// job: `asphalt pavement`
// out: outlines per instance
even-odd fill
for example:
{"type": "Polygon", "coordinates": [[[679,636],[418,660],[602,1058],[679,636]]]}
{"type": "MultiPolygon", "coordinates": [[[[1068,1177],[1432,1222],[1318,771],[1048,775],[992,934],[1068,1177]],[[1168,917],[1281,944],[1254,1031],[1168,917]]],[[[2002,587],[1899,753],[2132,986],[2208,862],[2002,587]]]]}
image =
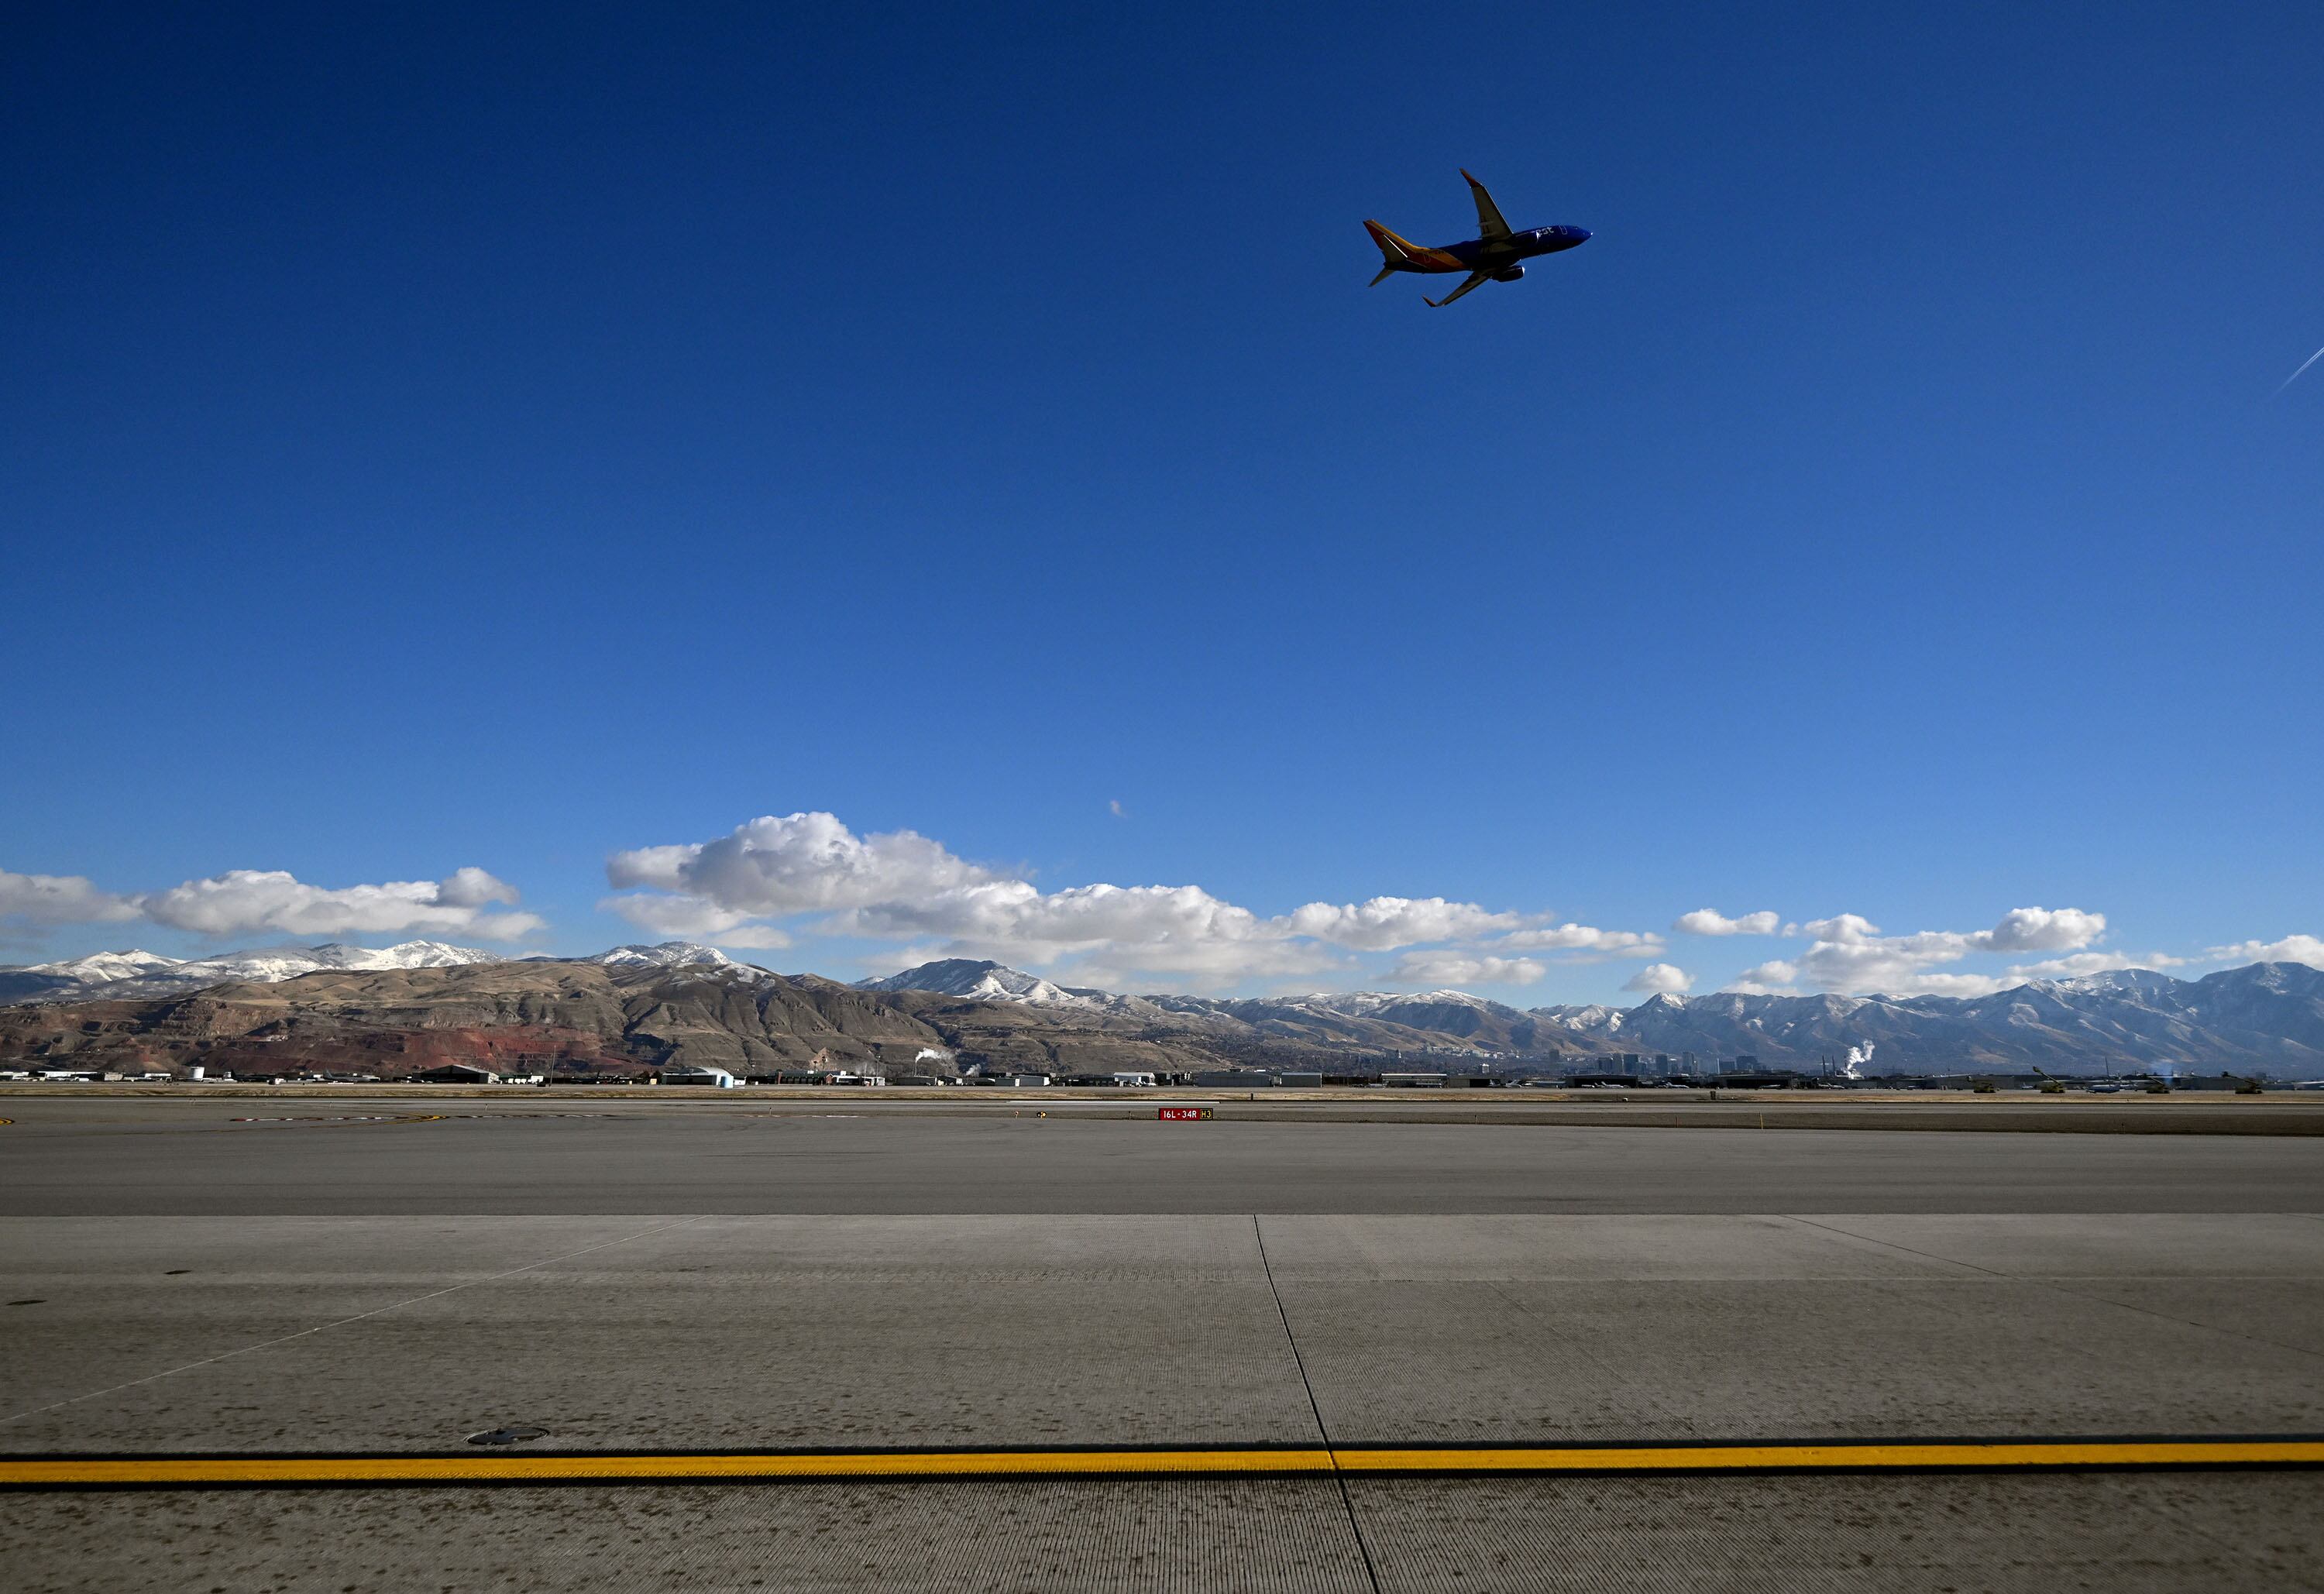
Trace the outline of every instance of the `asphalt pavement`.
{"type": "MultiPolygon", "coordinates": [[[[14,1103],[1,1137],[0,1466],[55,1456],[461,1456],[490,1429],[539,1430],[495,1455],[1172,1448],[1198,1458],[1337,1447],[1593,1447],[2175,1436],[2221,1441],[2324,1433],[2324,1141],[2265,1137],[1895,1134],[1504,1125],[780,1117],[601,1109],[596,1116],[432,1118],[305,1102],[115,1117],[14,1103]]],[[[49,1490],[14,1495],[0,1518],[0,1561],[24,1589],[1313,1589],[2321,1587],[2319,1470],[1729,1471],[1702,1476],[1220,1476],[531,1487],[49,1490]]]]}
{"type": "Polygon", "coordinates": [[[1414,1121],[1234,1118],[1168,1123],[1053,1102],[942,1111],[844,1097],[831,1103],[598,1101],[531,1091],[518,1099],[0,1098],[0,1216],[196,1214],[940,1213],[1742,1213],[1792,1211],[2045,1212],[2284,1211],[2324,1208],[2324,1136],[1761,1129],[1758,1109],[1738,1108],[1720,1129],[1430,1120],[1436,1105],[1405,1106],[1414,1121]]]}

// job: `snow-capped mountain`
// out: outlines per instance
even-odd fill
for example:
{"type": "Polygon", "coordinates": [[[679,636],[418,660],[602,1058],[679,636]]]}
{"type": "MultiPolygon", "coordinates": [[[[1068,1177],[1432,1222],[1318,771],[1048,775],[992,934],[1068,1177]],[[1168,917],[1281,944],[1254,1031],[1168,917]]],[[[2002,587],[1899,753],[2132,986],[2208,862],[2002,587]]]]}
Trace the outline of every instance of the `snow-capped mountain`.
{"type": "Polygon", "coordinates": [[[2324,972],[2302,964],[2273,963],[2228,970],[2190,981],[2137,969],[2026,985],[1978,998],[1815,995],[1787,997],[1716,993],[1689,998],[1660,995],[1628,1010],[1603,1007],[1537,1009],[1534,1015],[1559,1030],[1646,1053],[1695,1054],[1703,1058],[1748,1054],[1773,1066],[1807,1064],[1875,1042],[1884,1069],[2037,1065],[2056,1068],[2276,1066],[2324,1073],[2324,972]]]}
{"type": "Polygon", "coordinates": [[[926,990],[969,1000],[1012,1001],[1039,1006],[1084,1007],[1101,1005],[1102,993],[1072,991],[1040,977],[989,960],[949,959],[932,962],[890,975],[856,981],[858,989],[885,991],[926,990]]]}
{"type": "Polygon", "coordinates": [[[134,999],[170,994],[226,982],[272,982],[326,969],[362,971],[441,967],[504,961],[495,953],[423,940],[377,950],[342,944],[245,950],[180,961],[140,950],[100,954],[66,962],[0,971],[0,1000],[73,1000],[134,999]]]}
{"type": "Polygon", "coordinates": [[[714,947],[694,943],[673,941],[652,945],[638,944],[622,945],[584,958],[540,960],[595,963],[610,967],[659,966],[670,968],[697,966],[748,972],[752,974],[768,972],[755,965],[742,963],[714,947]]]}
{"type": "MultiPolygon", "coordinates": [[[[1166,994],[1134,996],[1067,986],[991,961],[952,959],[859,982],[849,1000],[872,1009],[927,1014],[933,1022],[974,1030],[978,1047],[1036,1046],[1036,1034],[1135,1036],[1247,1055],[1253,1046],[1361,1054],[1458,1053],[1578,1063],[1618,1053],[1694,1055],[1699,1066],[1748,1054],[1769,1067],[1810,1067],[1871,1045],[1885,1073],[2039,1066],[2062,1072],[2105,1072],[2121,1068],[2272,1069],[2301,1076],[2324,1075],[2324,972],[2299,963],[2255,964],[2189,981],[2142,969],[2032,983],[1983,997],[1655,995],[1632,1008],[1564,1005],[1522,1011],[1463,991],[1314,993],[1297,997],[1225,999],[1166,994]]],[[[135,949],[0,971],[0,1003],[68,1004],[94,1000],[167,998],[216,984],[285,981],[324,969],[355,972],[425,970],[509,961],[480,950],[420,940],[382,950],[338,944],[251,950],[184,961],[135,949]]],[[[698,943],[622,945],[586,958],[525,958],[522,963],[595,964],[624,972],[655,970],[826,1005],[848,989],[813,975],[781,976],[698,943]]]]}
{"type": "Polygon", "coordinates": [[[49,975],[66,980],[91,984],[134,978],[174,967],[181,961],[137,948],[124,951],[98,953],[77,959],[32,965],[17,972],[49,975]]]}
{"type": "Polygon", "coordinates": [[[1455,1008],[1483,1012],[1513,1011],[1489,1000],[1457,990],[1444,989],[1421,993],[1363,991],[1337,993],[1321,992],[1279,1000],[1279,1005],[1356,1018],[1379,1017],[1416,1009],[1455,1008]]]}

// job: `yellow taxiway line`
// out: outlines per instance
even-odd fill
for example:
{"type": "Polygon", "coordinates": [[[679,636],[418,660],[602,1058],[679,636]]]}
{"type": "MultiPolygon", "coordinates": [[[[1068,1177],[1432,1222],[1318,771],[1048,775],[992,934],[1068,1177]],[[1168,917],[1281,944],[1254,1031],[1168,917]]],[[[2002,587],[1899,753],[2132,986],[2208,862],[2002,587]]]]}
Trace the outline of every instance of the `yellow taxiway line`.
{"type": "Polygon", "coordinates": [[[1226,1448],[855,1451],[852,1452],[591,1453],[301,1456],[272,1454],[0,1458],[0,1489],[324,1487],[503,1484],[635,1484],[1183,1475],[1375,1476],[1806,1472],[2324,1467],[2324,1438],[2289,1438],[1879,1442],[1740,1444],[1381,1448],[1226,1448]]]}
{"type": "Polygon", "coordinates": [[[1620,1447],[1587,1446],[1338,1450],[1333,1452],[1338,1470],[1350,1473],[1444,1474],[1462,1472],[1569,1473],[1644,1473],[1685,1471],[1911,1470],[2107,1468],[2299,1467],[2324,1465],[2324,1441],[2310,1439],[2232,1440],[1847,1442],[1815,1443],[1727,1444],[1620,1447]]]}

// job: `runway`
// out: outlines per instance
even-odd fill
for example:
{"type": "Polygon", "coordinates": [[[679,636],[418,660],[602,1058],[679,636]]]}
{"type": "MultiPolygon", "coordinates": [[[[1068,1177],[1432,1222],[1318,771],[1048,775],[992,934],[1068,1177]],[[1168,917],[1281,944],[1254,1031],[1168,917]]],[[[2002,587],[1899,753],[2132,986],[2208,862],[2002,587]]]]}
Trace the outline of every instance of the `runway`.
{"type": "MultiPolygon", "coordinates": [[[[1351,1121],[1325,1107],[1297,1116],[1161,1124],[1145,1109],[1045,1102],[950,1110],[848,1097],[817,1103],[576,1100],[530,1091],[519,1099],[1,1098],[0,1215],[752,1213],[1744,1213],[1770,1212],[2220,1212],[2324,1209],[2324,1137],[2295,1135],[1954,1132],[1757,1128],[1763,1108],[1738,1106],[1715,1127],[1679,1130],[1607,1123],[1443,1122],[1439,1103],[1382,1105],[1410,1121],[1351,1121]]],[[[2232,1106],[2208,1103],[2188,1110],[2195,1122],[2232,1106]]]]}
{"type": "Polygon", "coordinates": [[[0,1553],[28,1588],[1531,1589],[1673,1587],[2318,1588],[2324,1471],[2211,1470],[2101,1450],[2006,1476],[1908,1454],[1886,1471],[1849,1464],[1925,1444],[2316,1444],[2324,1426],[2324,1143],[2303,1138],[1030,1119],[752,1119],[741,1110],[413,1121],[337,1105],[352,1121],[231,1124],[203,1102],[124,1122],[13,1103],[0,1142],[7,1358],[0,1365],[0,1469],[71,1455],[111,1457],[149,1485],[193,1451],[317,1487],[23,1492],[0,1516],[0,1553]],[[706,1484],[697,1477],[556,1481],[604,1456],[1060,1454],[1193,1456],[1176,1478],[995,1465],[706,1484]],[[509,1468],[492,1487],[438,1487],[429,1455],[509,1468]],[[403,1479],[312,1476],[333,1455],[421,1468],[403,1479]],[[512,1426],[540,1431],[505,1447],[471,1447],[471,1435],[512,1426]],[[1540,1459],[1617,1456],[1613,1476],[1540,1459]],[[1436,1457],[1401,1474],[1364,1456],[1436,1457]],[[1222,1470],[1222,1453],[1279,1459],[1222,1470]]]}

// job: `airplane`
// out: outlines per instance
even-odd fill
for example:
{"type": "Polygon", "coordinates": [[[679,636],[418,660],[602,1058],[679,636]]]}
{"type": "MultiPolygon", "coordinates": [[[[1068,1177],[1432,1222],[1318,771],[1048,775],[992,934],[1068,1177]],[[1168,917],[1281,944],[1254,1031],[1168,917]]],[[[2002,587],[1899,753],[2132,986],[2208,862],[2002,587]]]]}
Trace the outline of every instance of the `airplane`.
{"type": "Polygon", "coordinates": [[[1464,169],[1461,173],[1471,187],[1479,216],[1480,235],[1475,239],[1433,248],[1414,244],[1376,221],[1367,219],[1364,225],[1387,262],[1370,284],[1375,286],[1397,272],[1428,273],[1469,272],[1467,280],[1441,299],[1423,299],[1434,309],[1447,306],[1487,281],[1516,281],[1526,274],[1522,260],[1575,247],[1589,240],[1592,234],[1578,226],[1554,226],[1519,232],[1510,229],[1487,189],[1464,169]]]}

